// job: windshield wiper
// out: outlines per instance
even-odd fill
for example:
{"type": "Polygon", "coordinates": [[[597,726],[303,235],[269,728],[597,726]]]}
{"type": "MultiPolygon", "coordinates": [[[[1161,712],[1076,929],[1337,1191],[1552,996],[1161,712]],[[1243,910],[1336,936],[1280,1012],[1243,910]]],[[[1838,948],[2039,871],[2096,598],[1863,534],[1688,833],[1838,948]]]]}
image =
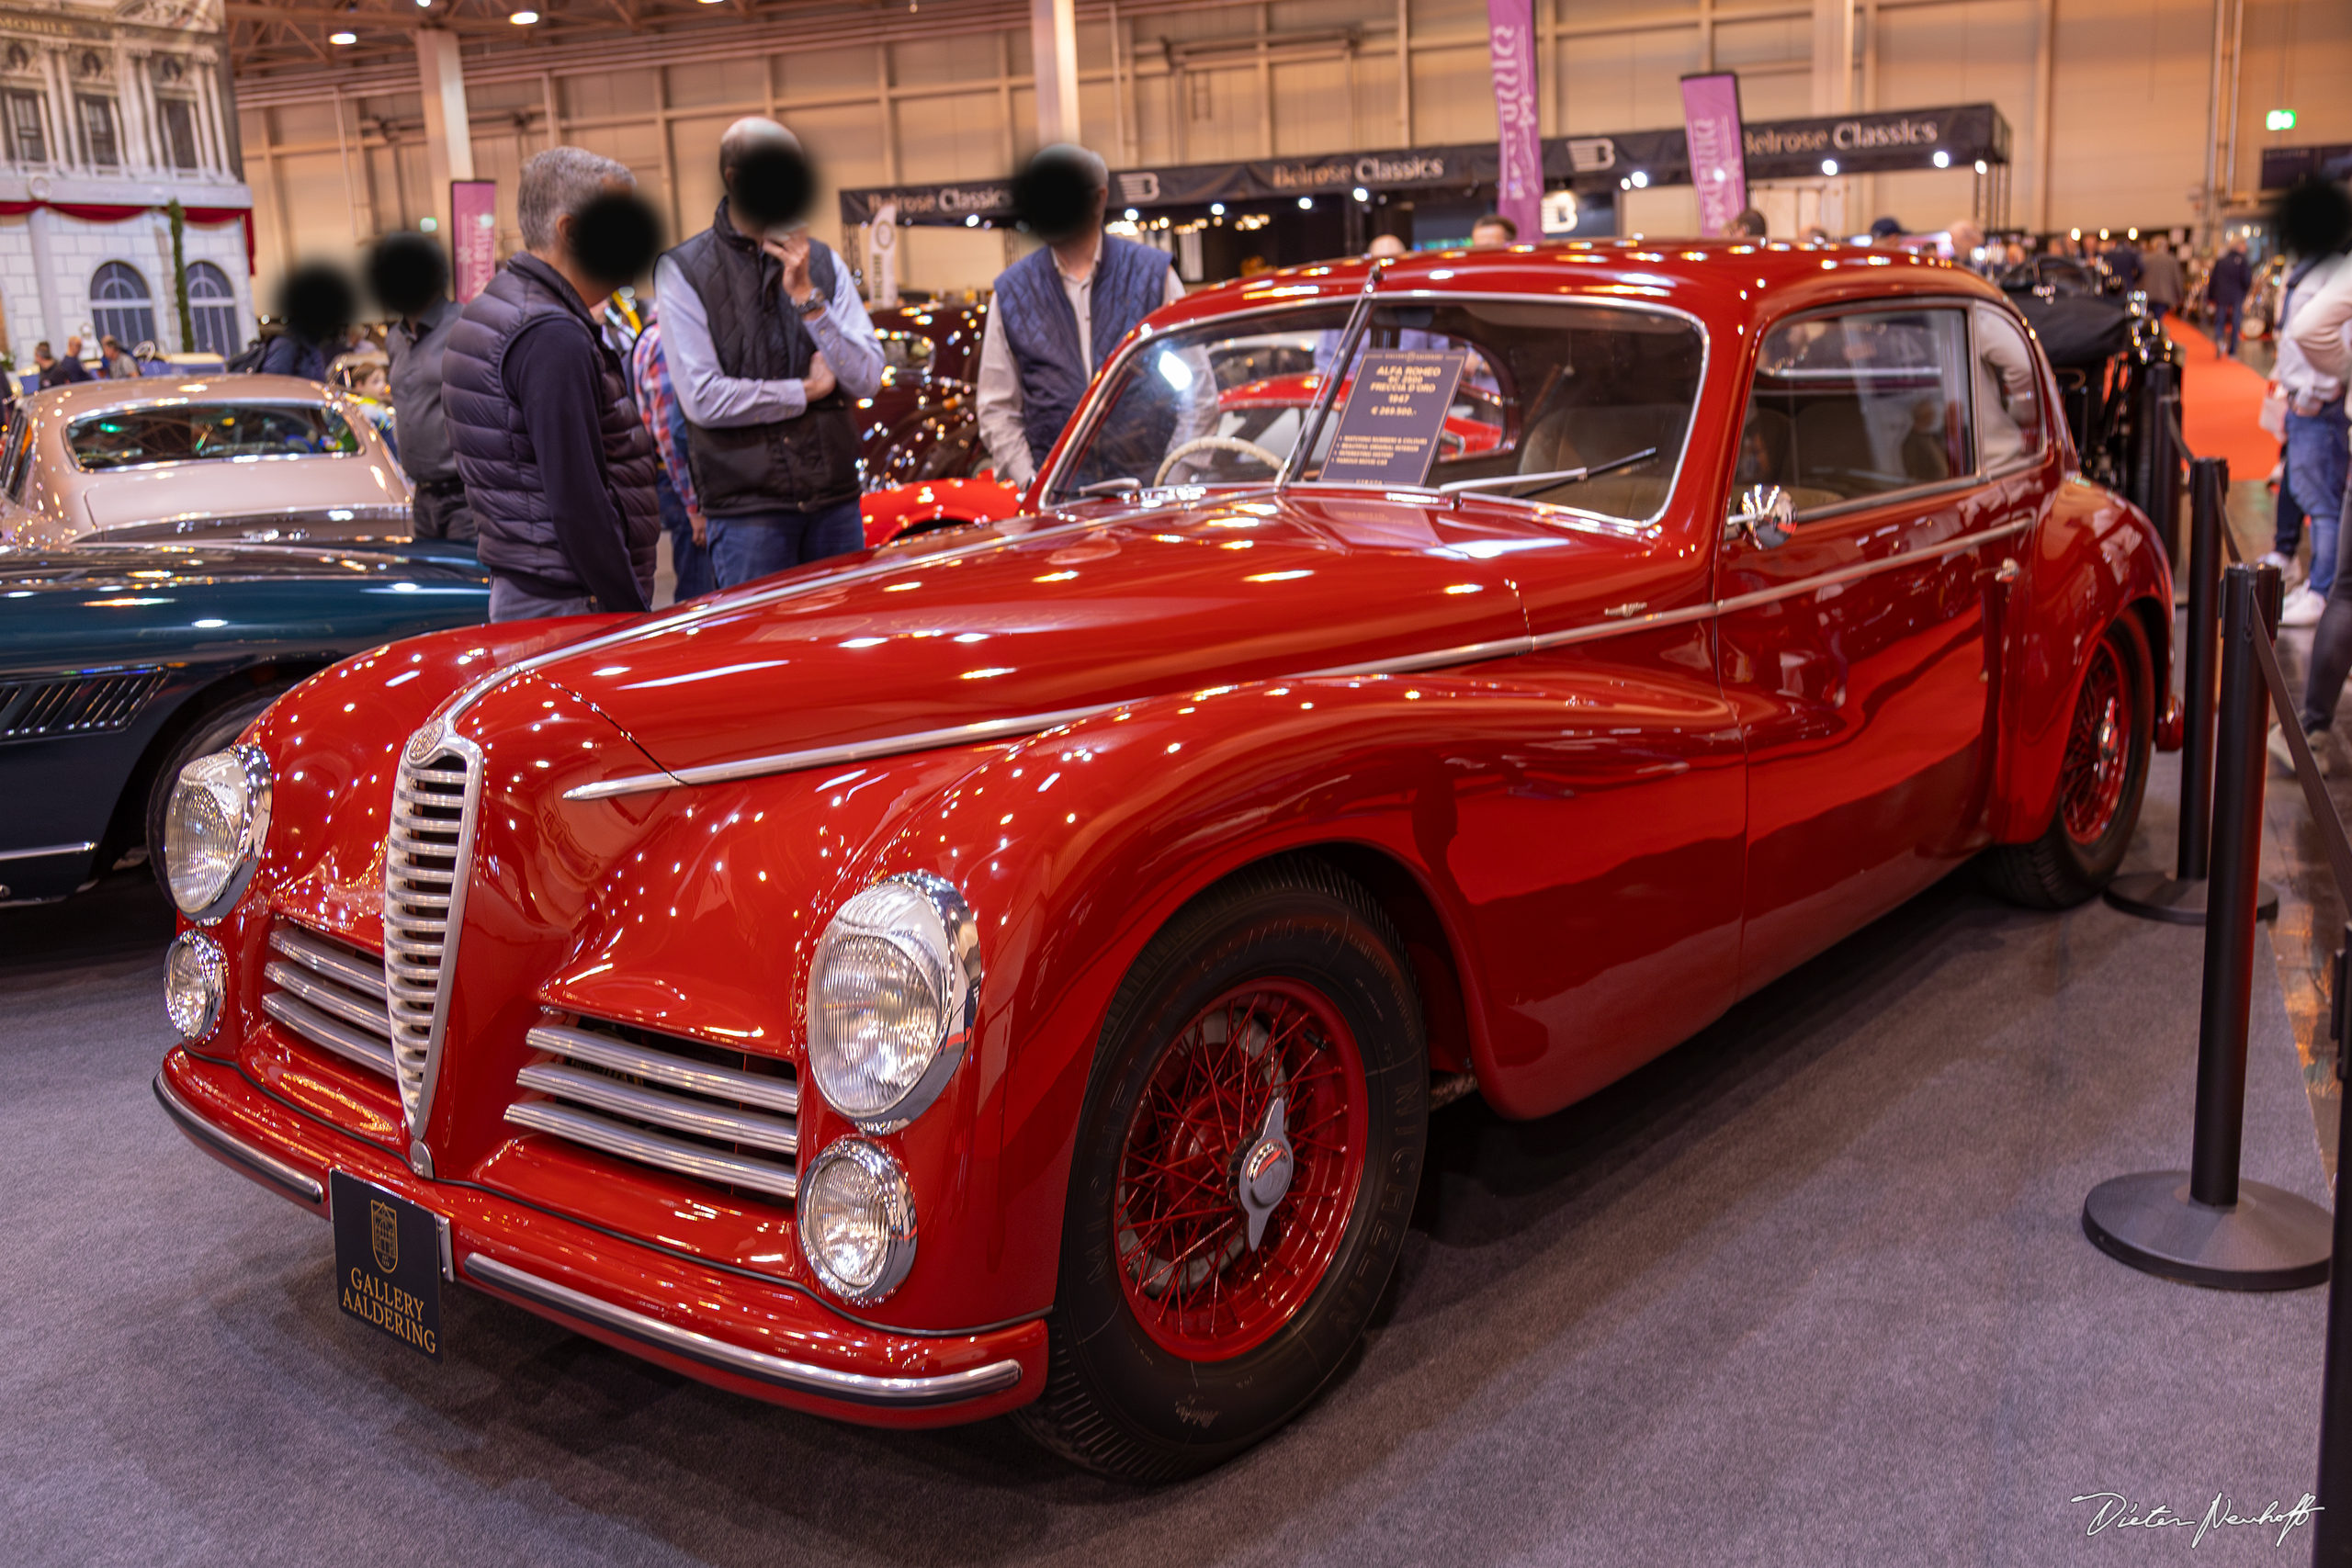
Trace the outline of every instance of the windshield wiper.
{"type": "Polygon", "coordinates": [[[1531,474],[1514,474],[1453,481],[1437,487],[1438,493],[1444,494],[1545,483],[1561,485],[1573,484],[1651,459],[1658,456],[1658,449],[1654,446],[1600,464],[1577,468],[1531,474]]]}

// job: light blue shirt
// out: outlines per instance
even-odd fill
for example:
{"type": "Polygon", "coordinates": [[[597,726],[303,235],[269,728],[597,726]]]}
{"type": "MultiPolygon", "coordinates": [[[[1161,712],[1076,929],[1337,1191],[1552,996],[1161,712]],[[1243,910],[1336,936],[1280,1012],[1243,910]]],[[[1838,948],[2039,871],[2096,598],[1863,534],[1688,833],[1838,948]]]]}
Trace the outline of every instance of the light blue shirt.
{"type": "MultiPolygon", "coordinates": [[[[667,254],[656,265],[655,291],[664,354],[678,406],[692,423],[718,429],[775,423],[801,416],[808,407],[802,380],[730,378],[722,371],[714,347],[704,301],[667,254]]],[[[871,399],[880,388],[885,363],[881,345],[846,267],[836,254],[834,289],[827,308],[812,321],[804,321],[844,396],[854,400],[871,399]]]]}

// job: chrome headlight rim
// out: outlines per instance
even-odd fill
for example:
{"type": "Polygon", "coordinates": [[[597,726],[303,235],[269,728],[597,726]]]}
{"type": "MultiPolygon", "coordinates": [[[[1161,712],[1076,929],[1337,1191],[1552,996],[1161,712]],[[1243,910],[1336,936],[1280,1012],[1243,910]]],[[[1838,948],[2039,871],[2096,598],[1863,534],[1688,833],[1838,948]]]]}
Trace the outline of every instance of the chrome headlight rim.
{"type": "MultiPolygon", "coordinates": [[[[267,756],[257,745],[239,744],[192,761],[188,766],[223,754],[232,757],[242,768],[245,788],[245,800],[234,866],[213,897],[194,909],[182,903],[176,887],[171,891],[175,906],[192,921],[208,927],[222,919],[243,897],[258,865],[270,821],[274,777],[267,756]]],[[[176,814],[179,784],[175,781],[170,812],[176,814]]],[[[151,847],[151,852],[162,852],[159,847],[151,847]]]]}
{"type": "Polygon", "coordinates": [[[177,935],[166,952],[166,1012],[186,1041],[194,1042],[209,1036],[218,1024],[226,992],[226,959],[217,942],[201,931],[185,931],[177,935]],[[201,992],[204,1012],[195,1028],[173,1014],[173,992],[170,978],[175,958],[184,953],[191,955],[202,982],[201,992]]]}
{"type": "Polygon", "coordinates": [[[800,1176],[796,1201],[797,1228],[805,1259],[825,1291],[848,1305],[863,1307],[878,1303],[893,1294],[910,1272],[917,1248],[917,1220],[911,1185],[902,1164],[887,1150],[863,1137],[840,1138],[821,1151],[800,1176]],[[864,1168],[887,1195],[887,1233],[883,1265],[874,1280],[862,1287],[839,1278],[827,1265],[811,1229],[816,1208],[811,1197],[820,1188],[822,1172],[845,1161],[864,1168]]]}
{"type": "MultiPolygon", "coordinates": [[[[805,1024],[811,1077],[829,1106],[863,1132],[891,1133],[906,1127],[935,1103],[956,1071],[969,1045],[984,970],[979,951],[977,917],[955,883],[934,873],[916,870],[881,877],[842,904],[820,934],[808,971],[805,1006],[805,1024]],[[937,966],[948,990],[941,998],[942,1032],[926,1069],[909,1089],[885,1107],[863,1111],[849,1110],[828,1087],[819,1045],[820,987],[840,923],[865,894],[901,885],[922,895],[943,929],[945,949],[937,966]]],[[[872,935],[906,952],[908,944],[894,932],[868,931],[872,935]]]]}

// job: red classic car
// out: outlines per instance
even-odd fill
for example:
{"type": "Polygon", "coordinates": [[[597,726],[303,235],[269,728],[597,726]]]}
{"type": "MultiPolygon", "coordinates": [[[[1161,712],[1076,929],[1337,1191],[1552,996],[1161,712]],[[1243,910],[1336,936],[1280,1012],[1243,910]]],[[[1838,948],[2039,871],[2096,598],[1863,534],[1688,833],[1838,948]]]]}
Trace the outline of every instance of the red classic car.
{"type": "Polygon", "coordinates": [[[1432,1102],[1473,1087],[1506,1117],[1538,1117],[1596,1091],[1975,855],[2011,896],[2047,907],[2086,899],[2116,870],[2135,822],[2170,651],[2166,557],[2144,515],[2075,474],[2050,373],[2012,307],[1973,275],[1880,250],[1600,243],[1296,268],[1205,291],[1160,311],[1117,346],[1016,518],[822,563],[650,617],[516,623],[396,642],[318,674],[182,779],[170,818],[181,925],[166,998],[181,1032],[155,1092],[186,1132],[223,1162],[333,1220],[345,1310],[430,1350],[440,1288],[458,1281],[721,1387],[852,1421],[915,1427],[1012,1413],[1054,1450],[1112,1475],[1162,1480],[1208,1466],[1272,1434],[1350,1359],[1404,1244],[1432,1102]],[[1340,483],[1329,399],[1236,436],[1220,433],[1219,356],[1274,333],[1337,336],[1335,362],[1408,343],[1475,351],[1492,378],[1497,436],[1436,452],[1416,479],[1340,483]]]}

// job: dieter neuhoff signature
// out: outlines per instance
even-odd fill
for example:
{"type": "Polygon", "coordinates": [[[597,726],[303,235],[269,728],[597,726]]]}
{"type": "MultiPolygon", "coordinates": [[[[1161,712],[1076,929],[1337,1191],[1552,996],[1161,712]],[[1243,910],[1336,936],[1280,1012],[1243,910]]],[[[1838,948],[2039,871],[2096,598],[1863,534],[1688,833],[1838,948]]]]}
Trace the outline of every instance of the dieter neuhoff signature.
{"type": "Polygon", "coordinates": [[[2289,1534],[2299,1526],[2308,1526],[2320,1510],[2312,1495],[2306,1492],[2291,1507],[2273,1499],[2254,1515],[2239,1514],[2237,1502],[2226,1493],[2217,1493],[2200,1514],[2183,1514],[2164,1504],[2149,1505],[2132,1500],[2125,1494],[2102,1491],[2074,1496],[2070,1502],[2091,1506],[2086,1534],[2093,1537],[2109,1530],[2193,1529],[2189,1545],[2198,1545],[2215,1530],[2232,1527],[2277,1528],[2277,1544],[2283,1546],[2289,1534]]]}

